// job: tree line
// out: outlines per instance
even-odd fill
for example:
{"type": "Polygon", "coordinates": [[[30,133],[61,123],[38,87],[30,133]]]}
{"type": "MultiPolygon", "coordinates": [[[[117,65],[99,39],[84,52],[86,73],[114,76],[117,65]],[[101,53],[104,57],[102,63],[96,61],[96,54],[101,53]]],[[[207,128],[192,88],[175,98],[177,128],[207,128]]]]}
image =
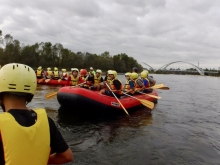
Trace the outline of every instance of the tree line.
{"type": "Polygon", "coordinates": [[[2,65],[13,62],[26,64],[34,68],[41,66],[44,68],[51,67],[65,68],[68,70],[73,67],[80,68],[87,68],[91,67],[104,70],[104,71],[112,69],[116,70],[118,72],[124,72],[131,71],[133,67],[137,67],[140,70],[144,69],[142,67],[133,57],[129,57],[127,54],[123,53],[111,56],[109,52],[106,51],[100,54],[94,54],[87,52],[74,52],[66,48],[62,44],[58,43],[53,45],[51,42],[46,42],[36,43],[33,45],[22,45],[19,40],[13,39],[11,34],[2,35],[2,31],[0,29],[0,64],[2,65]]]}

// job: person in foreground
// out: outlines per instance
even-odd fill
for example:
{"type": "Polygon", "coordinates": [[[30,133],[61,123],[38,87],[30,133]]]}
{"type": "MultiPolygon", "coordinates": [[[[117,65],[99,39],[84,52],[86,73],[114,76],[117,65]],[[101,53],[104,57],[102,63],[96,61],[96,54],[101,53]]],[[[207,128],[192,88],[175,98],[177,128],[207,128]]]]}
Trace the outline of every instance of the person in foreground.
{"type": "Polygon", "coordinates": [[[44,109],[40,109],[34,110],[30,109],[26,106],[32,99],[36,90],[37,85],[35,72],[32,68],[26,65],[14,63],[4,65],[0,71],[0,103],[2,108],[4,112],[0,114],[0,164],[13,165],[17,164],[20,165],[37,165],[56,164],[60,164],[73,161],[73,154],[57,128],[54,122],[51,118],[47,117],[46,111],[44,109]],[[10,73],[10,76],[7,75],[10,73]]]}

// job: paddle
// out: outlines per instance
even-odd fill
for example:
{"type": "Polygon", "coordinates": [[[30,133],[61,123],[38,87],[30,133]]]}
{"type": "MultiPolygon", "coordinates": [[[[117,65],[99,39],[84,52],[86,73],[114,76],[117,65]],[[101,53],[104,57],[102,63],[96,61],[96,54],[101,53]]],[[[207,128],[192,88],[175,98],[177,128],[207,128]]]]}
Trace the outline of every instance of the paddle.
{"type": "Polygon", "coordinates": [[[44,78],[43,78],[39,80],[38,79],[38,83],[40,83],[44,81],[44,78]]]}
{"type": "Polygon", "coordinates": [[[148,94],[141,92],[137,92],[143,94],[144,94],[153,98],[160,99],[161,99],[161,97],[149,94],[148,94]]]}
{"type": "Polygon", "coordinates": [[[169,90],[169,87],[165,87],[164,84],[159,84],[155,85],[149,88],[155,89],[168,90],[169,90]]]}
{"type": "MultiPolygon", "coordinates": [[[[57,92],[51,92],[45,95],[45,97],[46,99],[50,99],[57,95],[57,92]]],[[[84,82],[79,84],[75,86],[72,87],[76,87],[85,83],[86,82],[84,82]]]]}
{"type": "Polygon", "coordinates": [[[143,105],[151,109],[155,108],[154,107],[154,103],[150,101],[142,99],[139,99],[128,94],[123,92],[123,94],[133,98],[140,101],[143,105]]]}
{"type": "Polygon", "coordinates": [[[108,85],[109,84],[105,83],[108,88],[112,93],[116,99],[123,109],[127,115],[129,115],[127,111],[120,101],[119,100],[111,89],[108,85]]]}
{"type": "Polygon", "coordinates": [[[45,82],[47,83],[52,79],[46,79],[45,82]]]}

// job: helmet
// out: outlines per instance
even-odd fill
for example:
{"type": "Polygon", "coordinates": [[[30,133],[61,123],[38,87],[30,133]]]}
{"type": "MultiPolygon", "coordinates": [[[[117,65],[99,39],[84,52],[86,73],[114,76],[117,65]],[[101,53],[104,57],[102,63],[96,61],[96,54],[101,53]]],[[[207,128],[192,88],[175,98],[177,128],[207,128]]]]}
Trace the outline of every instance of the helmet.
{"type": "Polygon", "coordinates": [[[39,65],[38,70],[41,70],[43,68],[40,66],[39,65]]]}
{"type": "Polygon", "coordinates": [[[54,71],[58,71],[58,68],[56,67],[54,67],[54,71]]]}
{"type": "Polygon", "coordinates": [[[65,72],[67,70],[65,69],[61,69],[62,72],[65,72]]]}
{"type": "Polygon", "coordinates": [[[133,69],[136,73],[138,70],[138,68],[137,67],[133,67],[133,69]]]}
{"type": "Polygon", "coordinates": [[[99,68],[98,70],[97,68],[96,73],[98,73],[102,74],[102,72],[99,68]]]}
{"type": "Polygon", "coordinates": [[[130,78],[131,74],[132,73],[128,72],[124,74],[126,75],[124,76],[129,76],[130,78]]]}
{"type": "Polygon", "coordinates": [[[137,79],[138,78],[138,74],[136,72],[132,72],[134,73],[131,73],[131,79],[137,79]]]}
{"type": "Polygon", "coordinates": [[[93,67],[90,67],[90,70],[93,70],[93,67]]]}
{"type": "Polygon", "coordinates": [[[115,79],[117,75],[117,72],[112,70],[110,70],[109,72],[108,70],[108,75],[112,75],[110,74],[114,75],[115,79]]]}
{"type": "MultiPolygon", "coordinates": [[[[21,93],[25,93],[29,94],[34,95],[36,90],[37,84],[36,80],[36,76],[34,70],[30,67],[26,65],[22,64],[15,63],[11,63],[3,66],[0,71],[0,93],[3,92],[21,93]]],[[[27,99],[28,102],[32,100],[33,97],[31,97],[28,101],[27,99]]]]}
{"type": "Polygon", "coordinates": [[[48,66],[47,71],[50,71],[52,69],[49,67],[48,66]]]}
{"type": "Polygon", "coordinates": [[[147,75],[148,77],[149,71],[148,70],[144,70],[141,72],[145,72],[147,75]]]}
{"type": "Polygon", "coordinates": [[[147,78],[148,74],[148,72],[142,71],[140,74],[141,78],[147,78]]]}
{"type": "Polygon", "coordinates": [[[71,68],[72,73],[74,71],[75,71],[79,72],[80,71],[76,68],[71,68]]]}
{"type": "Polygon", "coordinates": [[[86,75],[87,74],[87,70],[85,69],[81,69],[80,72],[80,74],[82,74],[86,75]]]}
{"type": "Polygon", "coordinates": [[[114,74],[115,79],[117,76],[117,72],[113,70],[114,74]]]}

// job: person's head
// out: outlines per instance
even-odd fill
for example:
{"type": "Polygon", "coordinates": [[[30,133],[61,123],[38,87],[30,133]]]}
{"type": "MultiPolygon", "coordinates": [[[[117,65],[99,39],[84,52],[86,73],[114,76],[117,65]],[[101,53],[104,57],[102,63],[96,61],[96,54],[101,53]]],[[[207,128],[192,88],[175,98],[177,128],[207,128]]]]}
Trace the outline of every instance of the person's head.
{"type": "Polygon", "coordinates": [[[96,76],[99,77],[102,73],[103,72],[99,69],[97,69],[96,72],[96,76]]]}
{"type": "Polygon", "coordinates": [[[90,67],[90,72],[92,72],[94,70],[93,67],[90,67]]]}
{"type": "Polygon", "coordinates": [[[47,71],[51,71],[51,68],[49,67],[48,66],[47,71]]]}
{"type": "Polygon", "coordinates": [[[138,72],[138,68],[137,67],[133,67],[132,72],[136,72],[137,73],[138,72]]]}
{"type": "Polygon", "coordinates": [[[80,71],[80,75],[83,77],[87,74],[87,70],[85,69],[81,69],[80,71]]]}
{"type": "Polygon", "coordinates": [[[147,70],[143,70],[140,74],[141,78],[147,78],[149,73],[147,70]]]}
{"type": "Polygon", "coordinates": [[[72,69],[72,74],[74,77],[78,76],[79,70],[76,68],[72,68],[71,71],[72,69]]]}
{"type": "Polygon", "coordinates": [[[32,68],[26,65],[22,64],[15,63],[11,63],[3,66],[0,71],[0,99],[1,105],[4,111],[5,111],[5,104],[6,106],[11,103],[19,102],[24,104],[24,106],[31,101],[35,93],[37,85],[35,72],[32,68]]]}
{"type": "Polygon", "coordinates": [[[117,72],[112,70],[108,72],[108,75],[109,79],[113,80],[114,79],[117,77],[117,72]]]}
{"type": "Polygon", "coordinates": [[[56,67],[54,67],[54,71],[58,71],[58,68],[56,67]]]}
{"type": "Polygon", "coordinates": [[[65,73],[66,71],[66,69],[62,69],[61,71],[65,73]]]}
{"type": "Polygon", "coordinates": [[[42,67],[40,66],[39,65],[38,70],[42,70],[42,67]]]}
{"type": "Polygon", "coordinates": [[[128,73],[125,73],[125,78],[128,80],[130,80],[131,73],[130,72],[126,72],[128,73]]]}
{"type": "Polygon", "coordinates": [[[138,74],[135,72],[131,73],[131,76],[130,76],[132,80],[136,80],[138,78],[138,74]]]}

